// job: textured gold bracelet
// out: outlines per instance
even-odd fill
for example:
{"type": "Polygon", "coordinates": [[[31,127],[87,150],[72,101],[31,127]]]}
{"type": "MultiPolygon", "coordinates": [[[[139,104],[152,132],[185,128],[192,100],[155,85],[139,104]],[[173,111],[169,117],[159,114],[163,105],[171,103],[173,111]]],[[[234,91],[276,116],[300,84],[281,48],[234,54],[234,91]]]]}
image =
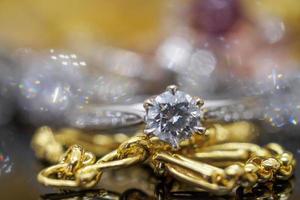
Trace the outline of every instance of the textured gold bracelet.
{"type": "Polygon", "coordinates": [[[95,157],[92,153],[84,151],[79,145],[71,146],[59,163],[41,171],[38,176],[38,180],[45,185],[63,188],[89,188],[95,186],[99,181],[103,172],[109,169],[116,169],[138,164],[146,163],[152,166],[155,172],[162,176],[169,176],[188,184],[216,194],[226,194],[230,193],[236,188],[241,186],[250,188],[261,182],[271,182],[277,180],[286,180],[292,176],[295,166],[295,160],[292,154],[284,150],[280,145],[272,143],[264,147],[260,147],[254,144],[248,143],[229,143],[211,146],[184,156],[180,152],[187,151],[187,147],[174,151],[171,146],[154,137],[149,139],[147,136],[136,136],[121,144],[119,148],[106,155],[97,161],[95,157]],[[221,158],[220,154],[226,154],[227,156],[223,158],[223,162],[235,160],[237,151],[242,151],[238,154],[245,154],[241,158],[244,162],[236,162],[227,166],[219,167],[202,161],[202,160],[209,161],[212,163],[221,158]]]}

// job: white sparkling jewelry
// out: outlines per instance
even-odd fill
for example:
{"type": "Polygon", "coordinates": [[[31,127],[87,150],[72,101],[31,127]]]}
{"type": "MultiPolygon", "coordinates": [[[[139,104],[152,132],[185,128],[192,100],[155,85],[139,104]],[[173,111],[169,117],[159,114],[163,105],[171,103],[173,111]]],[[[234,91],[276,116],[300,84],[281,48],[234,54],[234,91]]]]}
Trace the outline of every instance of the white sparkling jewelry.
{"type": "Polygon", "coordinates": [[[176,86],[168,86],[166,91],[159,95],[153,98],[146,100],[144,104],[146,111],[145,119],[146,125],[145,133],[154,135],[176,147],[179,146],[179,142],[183,140],[191,137],[193,133],[204,133],[205,129],[202,125],[201,121],[203,114],[201,107],[203,104],[203,100],[199,98],[191,96],[181,91],[178,91],[176,86]]]}

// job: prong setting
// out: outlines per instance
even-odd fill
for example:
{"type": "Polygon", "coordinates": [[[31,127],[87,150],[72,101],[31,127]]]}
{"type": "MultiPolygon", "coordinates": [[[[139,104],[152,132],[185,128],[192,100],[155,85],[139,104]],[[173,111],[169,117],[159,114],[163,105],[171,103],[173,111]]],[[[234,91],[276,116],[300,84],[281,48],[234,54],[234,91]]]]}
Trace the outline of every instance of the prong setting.
{"type": "Polygon", "coordinates": [[[154,134],[152,133],[156,130],[153,128],[147,128],[149,129],[145,129],[144,132],[145,134],[149,135],[150,134],[154,134]]]}
{"type": "Polygon", "coordinates": [[[150,108],[148,107],[152,107],[153,105],[154,99],[152,98],[148,98],[150,99],[146,99],[144,102],[143,106],[146,111],[150,108]]]}
{"type": "Polygon", "coordinates": [[[206,133],[207,129],[204,127],[194,127],[195,133],[201,135],[206,135],[206,133]]]}
{"type": "Polygon", "coordinates": [[[204,100],[202,98],[198,97],[194,97],[196,101],[196,105],[199,107],[202,107],[204,104],[204,100]]]}
{"type": "Polygon", "coordinates": [[[175,95],[175,94],[178,89],[179,88],[175,85],[171,85],[167,86],[166,90],[170,92],[174,95],[175,95]]]}

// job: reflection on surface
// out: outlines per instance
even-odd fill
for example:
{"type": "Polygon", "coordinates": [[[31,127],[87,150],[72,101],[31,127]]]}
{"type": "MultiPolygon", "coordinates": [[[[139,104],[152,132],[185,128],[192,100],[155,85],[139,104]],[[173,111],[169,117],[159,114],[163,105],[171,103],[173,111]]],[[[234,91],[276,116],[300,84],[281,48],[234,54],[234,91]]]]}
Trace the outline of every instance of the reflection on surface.
{"type": "Polygon", "coordinates": [[[117,200],[121,199],[136,200],[148,200],[155,199],[155,198],[148,195],[142,191],[137,189],[132,189],[128,190],[121,194],[114,192],[102,189],[97,189],[99,190],[91,190],[78,192],[74,192],[62,193],[42,195],[41,198],[45,200],[64,200],[62,199],[77,200],[81,199],[88,200],[117,200]]]}
{"type": "Polygon", "coordinates": [[[0,149],[0,177],[2,173],[3,174],[8,174],[12,171],[13,163],[11,161],[10,157],[8,155],[4,155],[3,152],[2,154],[0,149]]]}
{"type": "Polygon", "coordinates": [[[185,191],[177,188],[179,185],[173,184],[169,184],[163,181],[157,184],[154,190],[152,196],[143,191],[138,189],[128,189],[121,193],[110,191],[103,189],[87,190],[85,191],[67,192],[56,193],[41,195],[41,199],[48,200],[61,200],[65,199],[72,200],[126,200],[152,200],[157,199],[161,200],[165,199],[172,200],[179,200],[183,199],[194,200],[202,199],[211,200],[229,200],[233,199],[246,200],[254,200],[269,199],[284,200],[288,199],[292,193],[293,189],[293,179],[288,181],[283,181],[277,182],[273,184],[263,184],[253,188],[251,192],[247,192],[242,188],[237,189],[236,195],[228,196],[214,196],[208,193],[190,189],[185,191]],[[174,185],[177,189],[174,190],[174,185]]]}
{"type": "Polygon", "coordinates": [[[251,192],[247,193],[246,193],[240,189],[237,192],[238,196],[243,200],[258,199],[273,199],[284,200],[289,199],[293,191],[294,187],[294,182],[292,178],[291,180],[285,181],[280,181],[270,185],[266,184],[261,184],[254,188],[251,192]]]}
{"type": "Polygon", "coordinates": [[[9,174],[13,171],[14,167],[14,162],[12,158],[13,157],[13,153],[10,147],[13,143],[14,142],[14,138],[12,138],[12,134],[10,130],[1,130],[0,128],[0,181],[2,176],[9,176],[9,174]]]}

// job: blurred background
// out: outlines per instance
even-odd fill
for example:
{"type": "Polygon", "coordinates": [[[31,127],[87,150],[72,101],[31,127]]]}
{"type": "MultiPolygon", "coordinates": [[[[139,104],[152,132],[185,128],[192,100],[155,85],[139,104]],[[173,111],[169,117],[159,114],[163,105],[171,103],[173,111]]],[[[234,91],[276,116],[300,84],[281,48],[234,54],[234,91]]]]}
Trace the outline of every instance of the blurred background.
{"type": "MultiPolygon", "coordinates": [[[[265,99],[258,118],[266,122],[268,132],[262,142],[273,140],[288,144],[288,148],[299,157],[300,151],[299,143],[300,139],[298,125],[300,117],[300,1],[296,0],[155,0],[148,1],[140,0],[79,0],[49,1],[27,0],[20,1],[12,0],[0,0],[0,128],[0,194],[9,199],[18,198],[28,192],[26,199],[37,199],[41,190],[35,180],[36,173],[39,169],[29,146],[30,138],[35,127],[45,124],[55,126],[78,125],[78,119],[91,120],[82,111],[88,106],[108,104],[140,102],[147,95],[157,94],[170,84],[178,84],[182,90],[209,99],[237,98],[259,96],[265,99]],[[16,186],[22,192],[10,194],[16,186]],[[29,167],[31,173],[26,173],[29,167]]],[[[296,192],[294,200],[300,195],[296,192]]]]}

